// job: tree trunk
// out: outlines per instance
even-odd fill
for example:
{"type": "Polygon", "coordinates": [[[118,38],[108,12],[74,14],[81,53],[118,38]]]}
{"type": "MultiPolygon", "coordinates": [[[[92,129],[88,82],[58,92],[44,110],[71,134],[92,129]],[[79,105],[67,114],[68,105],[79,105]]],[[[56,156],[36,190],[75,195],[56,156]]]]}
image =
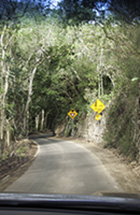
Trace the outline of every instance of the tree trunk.
{"type": "Polygon", "coordinates": [[[102,93],[103,96],[103,78],[102,69],[101,71],[102,67],[101,69],[102,63],[103,49],[101,44],[101,49],[99,61],[99,65],[97,65],[97,69],[98,79],[98,97],[99,99],[102,93]]]}
{"type": "Polygon", "coordinates": [[[42,108],[42,112],[41,125],[41,131],[43,131],[44,127],[44,110],[42,108]]]}
{"type": "Polygon", "coordinates": [[[45,119],[45,129],[47,129],[48,125],[48,119],[47,121],[48,117],[48,114],[46,114],[45,119]]]}
{"type": "Polygon", "coordinates": [[[101,92],[102,96],[104,93],[103,80],[103,74],[101,72],[101,92]]]}
{"type": "Polygon", "coordinates": [[[25,108],[23,123],[24,121],[24,131],[26,131],[27,127],[28,121],[27,117],[29,109],[29,105],[31,101],[32,91],[33,80],[37,69],[37,64],[32,71],[30,77],[29,83],[28,96],[25,108]]]}
{"type": "Polygon", "coordinates": [[[101,92],[101,87],[100,74],[98,74],[98,98],[100,98],[101,92]]]}
{"type": "Polygon", "coordinates": [[[45,58],[43,58],[42,62],[41,60],[37,62],[34,68],[31,73],[29,80],[28,96],[25,108],[23,121],[24,127],[23,125],[24,133],[27,135],[28,122],[29,118],[29,106],[31,101],[32,91],[33,82],[36,71],[39,65],[43,62],[45,58]]]}
{"type": "Polygon", "coordinates": [[[10,147],[10,124],[8,120],[6,120],[6,127],[5,131],[6,129],[5,136],[5,142],[6,150],[9,156],[11,150],[10,147]]]}
{"type": "Polygon", "coordinates": [[[1,139],[3,139],[4,130],[5,120],[5,114],[6,100],[6,96],[8,91],[9,81],[9,68],[8,66],[8,70],[5,74],[5,83],[3,96],[1,106],[2,104],[2,109],[1,114],[2,112],[1,119],[1,127],[2,125],[1,130],[1,139]]]}
{"type": "Polygon", "coordinates": [[[35,126],[37,132],[39,128],[39,113],[35,118],[35,126]]]}
{"type": "MultiPolygon", "coordinates": [[[[138,101],[138,137],[137,142],[139,154],[138,157],[138,161],[140,164],[140,96],[139,96],[138,101]]],[[[139,83],[139,95],[140,95],[140,81],[139,83]]]]}
{"type": "Polygon", "coordinates": [[[4,106],[3,102],[5,102],[4,97],[4,86],[3,79],[5,75],[5,62],[4,64],[5,56],[5,50],[4,43],[3,38],[4,40],[4,34],[6,29],[6,25],[5,25],[2,33],[0,39],[0,43],[2,50],[1,65],[1,70],[0,83],[1,87],[0,92],[1,90],[0,95],[0,101],[1,105],[0,116],[0,139],[2,139],[3,141],[4,135],[4,123],[5,115],[4,106]]]}
{"type": "Polygon", "coordinates": [[[0,37],[1,53],[1,64],[0,62],[1,68],[0,85],[0,102],[1,106],[0,111],[0,139],[4,140],[4,127],[6,124],[5,114],[6,100],[6,96],[8,92],[9,83],[9,79],[10,67],[6,61],[6,50],[8,54],[9,52],[11,56],[10,56],[12,60],[12,58],[11,49],[7,51],[8,48],[13,37],[13,34],[11,37],[9,34],[6,30],[7,30],[7,26],[5,24],[4,27],[0,37]]]}

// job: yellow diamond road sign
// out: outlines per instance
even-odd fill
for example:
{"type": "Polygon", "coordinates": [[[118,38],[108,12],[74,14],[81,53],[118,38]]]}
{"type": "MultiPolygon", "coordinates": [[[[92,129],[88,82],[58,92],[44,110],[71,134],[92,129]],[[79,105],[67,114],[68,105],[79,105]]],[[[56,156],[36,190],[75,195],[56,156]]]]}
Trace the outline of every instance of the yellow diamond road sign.
{"type": "Polygon", "coordinates": [[[77,115],[78,113],[73,109],[71,109],[68,113],[68,114],[73,120],[77,115]]]}
{"type": "Polygon", "coordinates": [[[98,122],[101,118],[101,115],[99,114],[98,113],[95,117],[95,118],[98,122]]]}
{"type": "Polygon", "coordinates": [[[92,109],[99,114],[100,113],[105,109],[105,105],[98,99],[97,98],[96,102],[94,102],[91,106],[92,109]]]}

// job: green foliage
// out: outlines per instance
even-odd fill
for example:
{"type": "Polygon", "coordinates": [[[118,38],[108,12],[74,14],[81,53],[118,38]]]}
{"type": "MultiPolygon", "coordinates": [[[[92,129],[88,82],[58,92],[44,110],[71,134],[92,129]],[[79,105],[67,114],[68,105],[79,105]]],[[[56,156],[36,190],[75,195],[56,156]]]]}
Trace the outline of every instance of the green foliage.
{"type": "MultiPolygon", "coordinates": [[[[0,67],[6,71],[0,81],[1,87],[0,92],[4,98],[6,78],[8,73],[8,91],[6,95],[4,110],[5,116],[5,121],[8,120],[14,136],[18,137],[22,137],[26,135],[26,131],[23,129],[25,125],[24,118],[28,121],[27,125],[29,132],[35,131],[35,119],[39,115],[39,130],[41,124],[42,110],[44,110],[44,129],[48,128],[53,129],[65,120],[70,109],[73,108],[79,113],[75,120],[75,124],[72,127],[69,120],[64,133],[67,136],[71,135],[71,129],[77,129],[76,125],[82,118],[83,122],[91,112],[90,105],[99,97],[107,107],[105,111],[107,112],[107,123],[105,136],[106,146],[111,147],[119,148],[120,152],[129,155],[133,158],[136,157],[138,145],[138,135],[136,135],[138,128],[138,108],[139,91],[140,57],[139,46],[140,25],[136,22],[129,24],[122,22],[114,22],[112,14],[104,21],[102,25],[98,24],[88,23],[95,15],[92,10],[95,6],[97,1],[73,1],[70,6],[71,1],[62,1],[60,4],[60,10],[64,8],[66,12],[65,15],[67,26],[61,23],[57,13],[44,18],[40,16],[36,19],[25,16],[21,18],[18,24],[7,23],[5,31],[3,22],[0,28],[0,34],[4,33],[5,57],[2,61],[2,47],[0,47],[0,67]],[[29,104],[29,112],[25,113],[29,92],[31,74],[35,67],[40,62],[34,75],[31,96],[29,104]],[[79,13],[75,13],[76,8],[79,13]],[[74,17],[71,16],[74,12],[74,17]]],[[[4,107],[0,106],[0,111],[4,107]]]]}
{"type": "Polygon", "coordinates": [[[71,135],[71,131],[72,129],[71,128],[67,128],[64,133],[65,138],[66,137],[69,137],[71,135]]]}
{"type": "Polygon", "coordinates": [[[130,160],[134,160],[137,159],[138,149],[136,145],[137,140],[136,131],[138,129],[137,125],[138,121],[138,112],[136,111],[138,108],[138,93],[137,95],[138,90],[137,85],[131,85],[130,84],[129,89],[124,87],[122,92],[116,97],[112,103],[108,113],[107,120],[106,131],[104,135],[104,139],[106,142],[105,147],[114,147],[119,149],[120,153],[122,153],[126,155],[130,160]]]}
{"type": "Polygon", "coordinates": [[[21,145],[16,151],[17,152],[14,152],[20,156],[24,156],[26,152],[26,149],[25,145],[21,145]]]}

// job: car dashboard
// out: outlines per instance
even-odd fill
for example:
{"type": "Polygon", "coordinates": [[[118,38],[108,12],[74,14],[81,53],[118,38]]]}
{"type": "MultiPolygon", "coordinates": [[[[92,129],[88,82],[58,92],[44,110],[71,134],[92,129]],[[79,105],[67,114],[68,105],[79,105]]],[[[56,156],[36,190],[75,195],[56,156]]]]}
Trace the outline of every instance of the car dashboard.
{"type": "Polygon", "coordinates": [[[56,195],[36,194],[2,193],[0,195],[0,215],[88,215],[92,214],[95,215],[111,215],[115,214],[116,215],[120,214],[124,215],[129,214],[140,214],[140,198],[134,198],[110,197],[100,196],[90,196],[56,195]]]}

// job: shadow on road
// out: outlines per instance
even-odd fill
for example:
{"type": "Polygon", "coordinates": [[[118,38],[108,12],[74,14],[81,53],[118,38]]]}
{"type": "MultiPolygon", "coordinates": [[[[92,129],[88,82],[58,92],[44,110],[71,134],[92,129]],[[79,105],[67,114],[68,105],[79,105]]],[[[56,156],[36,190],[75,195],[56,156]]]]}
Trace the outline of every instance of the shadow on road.
{"type": "Polygon", "coordinates": [[[48,134],[33,134],[29,135],[29,137],[28,138],[36,141],[36,143],[37,141],[39,145],[43,145],[54,144],[61,142],[61,144],[66,141],[62,141],[61,139],[61,141],[56,139],[52,139],[49,137],[56,137],[52,134],[50,133],[48,134]]]}
{"type": "Polygon", "coordinates": [[[36,134],[31,134],[33,135],[29,135],[29,139],[34,139],[47,138],[55,136],[52,134],[40,134],[42,135],[38,134],[40,135],[36,134]]]}

